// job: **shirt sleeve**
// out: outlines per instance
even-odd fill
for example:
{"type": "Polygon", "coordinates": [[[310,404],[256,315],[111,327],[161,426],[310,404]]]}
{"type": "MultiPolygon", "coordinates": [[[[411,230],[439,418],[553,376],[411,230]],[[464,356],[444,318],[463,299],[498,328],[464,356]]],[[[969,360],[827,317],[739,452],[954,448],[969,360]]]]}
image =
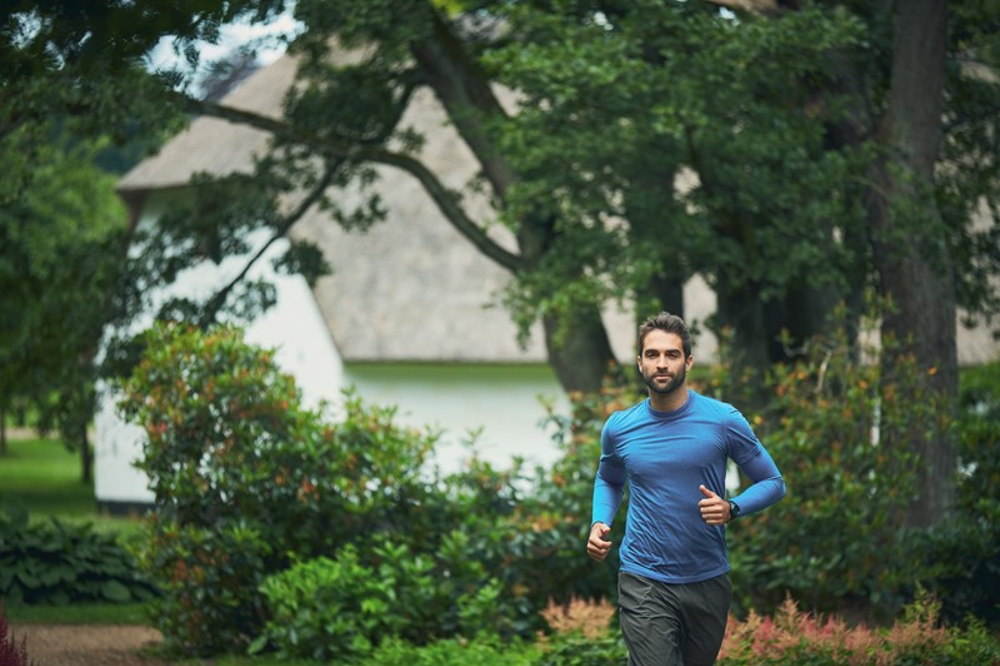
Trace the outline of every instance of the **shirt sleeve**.
{"type": "Polygon", "coordinates": [[[776,503],[786,495],[786,489],[782,476],[773,459],[761,443],[744,417],[734,409],[728,424],[729,457],[735,461],[741,470],[751,481],[751,485],[738,495],[730,498],[740,506],[740,516],[758,512],[776,503]]]}
{"type": "Polygon", "coordinates": [[[602,429],[601,440],[601,447],[602,451],[594,485],[592,515],[591,525],[599,521],[611,526],[622,501],[626,476],[624,465],[616,451],[611,430],[612,419],[610,417],[602,429]]]}
{"type": "Polygon", "coordinates": [[[786,488],[779,470],[768,452],[762,446],[760,454],[739,467],[752,483],[746,490],[731,499],[739,505],[741,516],[762,510],[776,503],[786,495],[786,488]]]}

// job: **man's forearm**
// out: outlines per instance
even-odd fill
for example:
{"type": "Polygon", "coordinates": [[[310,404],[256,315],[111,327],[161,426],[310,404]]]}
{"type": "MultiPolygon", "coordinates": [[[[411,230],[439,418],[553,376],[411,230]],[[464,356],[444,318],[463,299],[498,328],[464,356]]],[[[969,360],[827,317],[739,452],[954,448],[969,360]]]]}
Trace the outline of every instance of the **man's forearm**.
{"type": "Polygon", "coordinates": [[[785,486],[781,475],[759,481],[750,486],[745,491],[730,499],[739,505],[741,516],[751,514],[762,510],[776,503],[785,496],[785,486]]]}
{"type": "Polygon", "coordinates": [[[613,523],[614,518],[621,504],[624,490],[623,486],[614,484],[609,482],[598,475],[595,481],[593,499],[591,527],[594,523],[601,522],[609,526],[613,523]]]}
{"type": "Polygon", "coordinates": [[[768,452],[764,451],[740,468],[753,481],[752,485],[735,497],[731,498],[739,507],[741,516],[760,511],[776,503],[784,497],[786,490],[784,482],[779,470],[768,452]]]}

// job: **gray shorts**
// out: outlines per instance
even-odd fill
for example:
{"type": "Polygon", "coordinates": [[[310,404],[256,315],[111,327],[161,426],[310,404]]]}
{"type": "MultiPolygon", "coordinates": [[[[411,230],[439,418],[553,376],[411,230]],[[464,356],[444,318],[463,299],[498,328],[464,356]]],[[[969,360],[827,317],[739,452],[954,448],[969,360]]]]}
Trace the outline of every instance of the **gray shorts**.
{"type": "Polygon", "coordinates": [[[732,595],[731,583],[728,574],[693,584],[669,584],[621,571],[618,582],[621,630],[629,653],[629,666],[712,666],[715,662],[724,637],[732,595]]]}

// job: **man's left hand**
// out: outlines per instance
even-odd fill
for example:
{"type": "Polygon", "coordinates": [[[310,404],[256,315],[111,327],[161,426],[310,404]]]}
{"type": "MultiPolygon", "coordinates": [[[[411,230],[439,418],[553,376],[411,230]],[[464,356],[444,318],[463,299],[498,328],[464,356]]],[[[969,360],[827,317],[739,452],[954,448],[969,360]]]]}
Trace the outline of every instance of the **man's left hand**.
{"type": "Polygon", "coordinates": [[[699,488],[704,498],[699,503],[700,512],[703,519],[707,524],[715,526],[726,524],[730,519],[730,506],[728,501],[713,492],[704,485],[700,485],[699,488]]]}

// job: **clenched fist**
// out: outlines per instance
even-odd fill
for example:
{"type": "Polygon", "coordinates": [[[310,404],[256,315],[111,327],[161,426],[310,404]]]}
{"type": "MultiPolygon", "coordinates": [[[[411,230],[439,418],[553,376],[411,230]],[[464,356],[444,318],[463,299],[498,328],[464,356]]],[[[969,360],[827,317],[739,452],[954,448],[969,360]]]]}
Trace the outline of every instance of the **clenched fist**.
{"type": "Polygon", "coordinates": [[[594,560],[600,562],[605,560],[611,549],[612,544],[610,540],[611,527],[599,521],[592,526],[587,545],[587,554],[594,560]]]}

